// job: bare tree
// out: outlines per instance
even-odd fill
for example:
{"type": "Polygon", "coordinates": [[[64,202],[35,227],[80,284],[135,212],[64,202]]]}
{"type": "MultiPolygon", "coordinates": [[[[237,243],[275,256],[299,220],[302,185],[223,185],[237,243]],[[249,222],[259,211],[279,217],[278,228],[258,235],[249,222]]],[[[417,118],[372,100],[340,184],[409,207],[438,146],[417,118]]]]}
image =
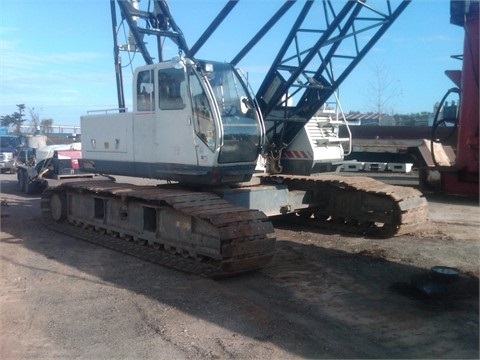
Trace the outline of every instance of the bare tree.
{"type": "Polygon", "coordinates": [[[53,123],[53,119],[49,118],[47,119],[43,119],[40,124],[40,126],[42,133],[47,134],[49,134],[53,132],[53,126],[52,128],[53,123]]]}
{"type": "Polygon", "coordinates": [[[375,113],[380,124],[381,117],[387,114],[394,114],[393,106],[395,105],[395,101],[402,95],[402,91],[399,80],[392,78],[388,70],[384,64],[377,64],[374,70],[374,74],[368,83],[366,90],[367,102],[369,110],[375,113]]]}
{"type": "Polygon", "coordinates": [[[28,108],[30,116],[30,129],[32,133],[39,129],[40,125],[40,118],[39,111],[33,107],[32,108],[28,108]]]}

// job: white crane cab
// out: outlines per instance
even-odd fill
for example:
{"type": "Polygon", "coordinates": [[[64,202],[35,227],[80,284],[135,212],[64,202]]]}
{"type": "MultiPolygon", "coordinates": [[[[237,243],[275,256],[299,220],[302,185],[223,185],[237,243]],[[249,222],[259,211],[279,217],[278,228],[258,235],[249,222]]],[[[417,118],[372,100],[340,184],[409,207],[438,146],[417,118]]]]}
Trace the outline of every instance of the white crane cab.
{"type": "Polygon", "coordinates": [[[260,113],[243,79],[231,64],[190,60],[177,57],[172,60],[141,67],[135,71],[133,81],[133,111],[108,114],[108,110],[81,117],[82,143],[82,169],[91,172],[162,179],[195,184],[215,184],[248,181],[253,173],[264,141],[264,126],[260,113]]]}

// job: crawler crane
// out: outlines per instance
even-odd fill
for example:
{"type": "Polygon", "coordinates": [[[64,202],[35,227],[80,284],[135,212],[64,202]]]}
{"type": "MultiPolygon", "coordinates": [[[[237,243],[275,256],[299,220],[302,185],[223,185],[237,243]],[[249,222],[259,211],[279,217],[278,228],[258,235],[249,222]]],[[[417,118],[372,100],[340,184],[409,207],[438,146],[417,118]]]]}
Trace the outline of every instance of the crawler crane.
{"type": "MultiPolygon", "coordinates": [[[[193,46],[189,47],[166,2],[158,0],[149,2],[148,9],[141,10],[138,1],[111,0],[119,110],[115,113],[93,113],[81,118],[82,140],[82,168],[89,172],[165,180],[157,186],[139,186],[102,181],[88,181],[67,183],[45,190],[41,207],[48,222],[55,229],[181,270],[206,276],[227,276],[264,267],[272,258],[276,248],[270,216],[282,216],[315,223],[329,228],[374,236],[388,237],[413,231],[427,219],[427,204],[420,192],[411,188],[391,186],[366,177],[344,177],[334,173],[327,174],[348,150],[350,138],[338,138],[338,128],[343,123],[327,106],[336,89],[407,6],[409,1],[399,1],[395,7],[390,1],[382,2],[384,11],[368,6],[365,1],[348,1],[338,9],[338,1],[286,1],[229,62],[202,60],[196,56],[230,15],[239,2],[229,0],[193,46]],[[262,46],[262,40],[279,24],[287,32],[278,49],[267,48],[276,56],[256,94],[252,94],[249,83],[237,67],[245,56],[262,46]],[[119,53],[123,50],[141,54],[145,63],[133,72],[133,111],[127,111],[124,101],[122,68],[119,53]],[[117,12],[119,8],[122,23],[128,23],[130,42],[119,45],[117,12]],[[178,49],[178,55],[166,60],[163,52],[167,39],[178,49]],[[152,44],[158,49],[156,61],[149,48],[152,44]],[[324,14],[324,22],[320,21],[319,14],[324,14]],[[349,40],[353,47],[344,46],[349,40]]],[[[252,12],[256,5],[249,1],[252,12]]]]}

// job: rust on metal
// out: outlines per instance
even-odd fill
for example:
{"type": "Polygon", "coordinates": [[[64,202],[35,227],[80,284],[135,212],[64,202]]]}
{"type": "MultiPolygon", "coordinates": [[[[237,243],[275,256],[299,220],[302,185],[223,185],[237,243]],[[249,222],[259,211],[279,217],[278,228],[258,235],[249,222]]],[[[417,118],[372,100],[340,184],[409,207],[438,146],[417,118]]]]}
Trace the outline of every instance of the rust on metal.
{"type": "Polygon", "coordinates": [[[42,196],[42,212],[49,226],[58,231],[141,258],[183,271],[209,277],[228,276],[261,268],[270,262],[275,252],[275,238],[269,235],[274,232],[273,226],[262,212],[238,207],[231,204],[214,194],[147,186],[89,181],[63,184],[55,188],[47,189],[42,196]],[[73,202],[66,206],[69,212],[63,221],[53,221],[52,214],[56,210],[52,209],[51,199],[53,194],[74,199],[75,194],[82,194],[87,204],[85,215],[80,208],[79,215],[69,209],[76,206],[73,202]],[[126,205],[111,205],[111,209],[123,209],[123,217],[118,218],[107,210],[94,210],[96,196],[98,202],[112,203],[121,202],[126,205]],[[145,222],[144,208],[154,209],[155,217],[149,221],[157,223],[145,231],[138,223],[145,222]],[[153,246],[145,251],[145,243],[153,246]]]}
{"type": "MultiPolygon", "coordinates": [[[[314,193],[321,194],[322,199],[315,199],[317,203],[322,205],[315,208],[310,208],[305,211],[310,212],[319,216],[314,222],[315,226],[342,232],[347,232],[385,238],[414,232],[425,225],[428,220],[428,204],[420,191],[414,188],[391,185],[368,177],[356,176],[345,176],[334,174],[320,174],[312,177],[289,175],[262,176],[263,182],[282,183],[287,184],[293,189],[300,184],[304,188],[313,189],[314,193]]],[[[299,217],[298,221],[313,222],[312,217],[299,217]]]]}

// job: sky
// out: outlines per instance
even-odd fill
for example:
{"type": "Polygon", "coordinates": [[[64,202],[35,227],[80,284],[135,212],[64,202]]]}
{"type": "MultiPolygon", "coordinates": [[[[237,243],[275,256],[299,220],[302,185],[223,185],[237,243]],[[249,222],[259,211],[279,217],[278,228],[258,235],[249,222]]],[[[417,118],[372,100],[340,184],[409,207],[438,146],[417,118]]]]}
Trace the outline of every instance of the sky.
{"type": "MultiPolygon", "coordinates": [[[[41,119],[53,119],[53,124],[79,126],[81,116],[92,110],[118,108],[113,60],[113,43],[109,0],[1,0],[0,5],[0,117],[17,111],[17,103],[35,111],[41,119]]],[[[461,69],[461,62],[450,57],[462,53],[464,32],[462,28],[449,23],[449,0],[413,0],[398,19],[339,88],[340,101],[344,111],[371,111],[372,107],[370,85],[381,72],[388,81],[394,83],[393,97],[388,104],[390,112],[404,114],[433,111],[433,107],[454,84],[443,74],[445,70],[461,69]]],[[[278,0],[241,0],[233,12],[234,16],[202,50],[197,57],[221,61],[231,60],[249,37],[256,32],[282,3],[278,0]]],[[[192,46],[201,34],[225,4],[225,0],[169,0],[169,6],[178,26],[182,29],[188,45],[192,46]]],[[[247,74],[255,91],[269,67],[268,58],[272,55],[268,43],[239,65],[247,74]]],[[[137,55],[131,65],[127,53],[122,53],[122,60],[126,84],[131,81],[132,66],[142,65],[141,56],[137,55]]],[[[131,94],[126,91],[127,108],[131,103],[131,94]]],[[[171,55],[175,56],[177,50],[171,47],[171,55]]],[[[149,1],[143,0],[143,7],[149,1]]],[[[280,35],[276,40],[284,40],[280,35]]],[[[27,113],[27,122],[31,119],[27,113]]]]}

